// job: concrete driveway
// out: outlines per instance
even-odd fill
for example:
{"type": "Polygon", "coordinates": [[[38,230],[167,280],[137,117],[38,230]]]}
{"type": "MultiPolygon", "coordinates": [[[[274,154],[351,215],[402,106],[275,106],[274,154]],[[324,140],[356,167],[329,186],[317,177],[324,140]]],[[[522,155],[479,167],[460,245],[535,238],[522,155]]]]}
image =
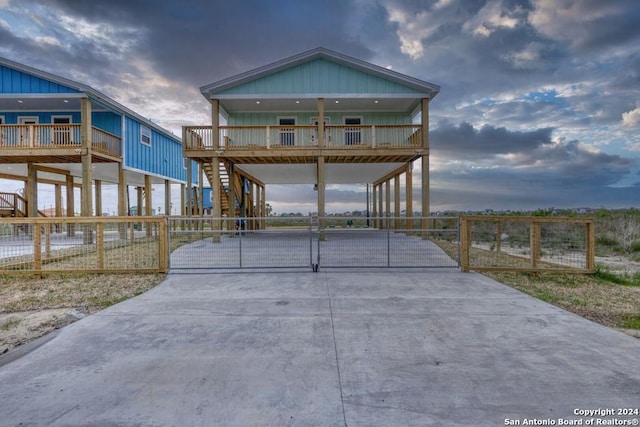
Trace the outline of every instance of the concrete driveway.
{"type": "Polygon", "coordinates": [[[640,409],[640,341],[529,297],[478,274],[448,270],[321,271],[317,273],[305,272],[170,274],[165,282],[147,293],[76,322],[30,353],[7,363],[7,354],[0,361],[0,425],[118,426],[289,426],[480,426],[521,425],[525,421],[574,420],[583,422],[621,420],[631,423],[640,416],[607,415],[604,409],[640,409]]]}

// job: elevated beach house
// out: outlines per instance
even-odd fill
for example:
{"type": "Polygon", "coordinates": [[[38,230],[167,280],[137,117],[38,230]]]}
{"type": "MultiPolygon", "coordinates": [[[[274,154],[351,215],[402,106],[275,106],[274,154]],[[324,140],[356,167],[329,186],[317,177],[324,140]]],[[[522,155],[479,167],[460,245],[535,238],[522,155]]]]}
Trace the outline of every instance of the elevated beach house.
{"type": "Polygon", "coordinates": [[[373,216],[399,215],[400,175],[406,176],[405,195],[406,215],[412,215],[412,165],[416,160],[422,163],[421,210],[425,217],[429,212],[429,103],[439,92],[439,86],[323,48],[317,48],[202,87],[200,92],[211,104],[211,125],[183,127],[184,155],[200,163],[210,182],[213,195],[212,217],[217,218],[225,216],[265,216],[266,184],[310,184],[317,190],[317,212],[320,217],[325,215],[325,188],[329,184],[370,183],[374,189],[373,216]],[[390,212],[390,184],[394,181],[395,212],[390,212]]]}
{"type": "Polygon", "coordinates": [[[153,204],[151,186],[157,184],[165,184],[165,212],[170,212],[170,183],[187,183],[187,166],[182,154],[182,142],[178,137],[89,86],[2,58],[0,58],[0,178],[25,182],[24,196],[0,189],[0,211],[3,216],[39,216],[37,183],[43,183],[55,185],[55,216],[72,216],[78,210],[74,203],[74,188],[81,187],[81,216],[102,215],[102,182],[115,183],[118,187],[118,216],[128,215],[127,185],[138,187],[138,205],[145,205],[141,213],[150,215],[153,204]],[[66,206],[62,206],[63,188],[66,192],[66,206]]]}

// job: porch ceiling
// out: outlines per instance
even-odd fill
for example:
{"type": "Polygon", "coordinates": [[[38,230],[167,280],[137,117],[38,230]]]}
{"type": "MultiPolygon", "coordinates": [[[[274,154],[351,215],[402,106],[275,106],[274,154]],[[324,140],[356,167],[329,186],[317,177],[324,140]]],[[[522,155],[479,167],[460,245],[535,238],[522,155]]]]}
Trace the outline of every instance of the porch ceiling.
{"type": "MultiPolygon", "coordinates": [[[[29,113],[45,111],[59,111],[64,112],[75,111],[79,111],[81,107],[81,99],[78,94],[68,93],[70,94],[41,95],[37,96],[33,94],[20,94],[4,95],[0,96],[0,111],[15,112],[23,112],[26,117],[29,113]]],[[[107,111],[105,107],[94,101],[92,108],[93,111],[107,111]]]]}
{"type": "Polygon", "coordinates": [[[317,98],[324,97],[325,113],[332,112],[373,112],[377,111],[384,112],[412,112],[418,107],[420,100],[415,97],[397,96],[363,97],[356,95],[343,95],[339,96],[333,95],[315,95],[311,97],[307,95],[294,96],[290,95],[276,95],[278,96],[258,97],[254,96],[229,99],[220,98],[220,104],[223,110],[228,113],[247,112],[317,112],[317,98]]]}
{"type": "MultiPolygon", "coordinates": [[[[311,164],[236,164],[235,166],[251,175],[266,184],[316,184],[316,163],[311,164]]],[[[361,164],[327,163],[325,167],[325,184],[338,184],[371,183],[404,165],[404,163],[373,163],[361,164]]]]}

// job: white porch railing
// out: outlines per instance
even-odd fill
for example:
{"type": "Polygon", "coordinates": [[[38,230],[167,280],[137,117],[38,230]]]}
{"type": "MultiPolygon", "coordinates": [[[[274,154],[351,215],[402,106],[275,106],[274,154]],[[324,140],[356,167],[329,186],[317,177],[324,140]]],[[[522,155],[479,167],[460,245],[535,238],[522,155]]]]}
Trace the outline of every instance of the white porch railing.
{"type": "MultiPolygon", "coordinates": [[[[81,128],[81,124],[31,124],[29,125],[0,125],[0,148],[11,148],[48,149],[77,147],[82,143],[81,128]]],[[[93,127],[92,132],[93,147],[96,151],[100,151],[109,154],[120,155],[121,139],[117,136],[109,133],[97,128],[93,127]]]]}
{"type": "MultiPolygon", "coordinates": [[[[255,148],[298,148],[319,147],[318,128],[312,125],[300,126],[219,126],[219,150],[255,148]]],[[[325,125],[324,146],[328,148],[354,149],[359,148],[394,148],[413,147],[421,145],[421,125],[325,125]]],[[[210,150],[214,149],[212,134],[212,128],[208,126],[193,126],[185,128],[184,145],[186,149],[199,149],[210,150]]]]}

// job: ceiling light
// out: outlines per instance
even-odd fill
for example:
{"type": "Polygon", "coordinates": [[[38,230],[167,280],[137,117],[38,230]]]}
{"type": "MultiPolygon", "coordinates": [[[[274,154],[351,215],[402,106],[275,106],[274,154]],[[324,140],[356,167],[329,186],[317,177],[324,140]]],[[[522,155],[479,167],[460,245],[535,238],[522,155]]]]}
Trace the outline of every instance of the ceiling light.
{"type": "Polygon", "coordinates": [[[16,101],[21,104],[24,102],[21,100],[16,101]]]}
{"type": "Polygon", "coordinates": [[[256,104],[260,104],[260,101],[256,101],[256,104]]]}
{"type": "Polygon", "coordinates": [[[299,104],[301,102],[298,100],[297,99],[296,104],[299,104]]]}
{"type": "Polygon", "coordinates": [[[70,102],[66,99],[62,101],[65,103],[66,103],[70,102]]]}
{"type": "Polygon", "coordinates": [[[339,102],[339,100],[336,100],[335,103],[338,104],[339,102]]]}
{"type": "Polygon", "coordinates": [[[375,105],[376,104],[380,102],[377,100],[374,101],[375,105]]]}

